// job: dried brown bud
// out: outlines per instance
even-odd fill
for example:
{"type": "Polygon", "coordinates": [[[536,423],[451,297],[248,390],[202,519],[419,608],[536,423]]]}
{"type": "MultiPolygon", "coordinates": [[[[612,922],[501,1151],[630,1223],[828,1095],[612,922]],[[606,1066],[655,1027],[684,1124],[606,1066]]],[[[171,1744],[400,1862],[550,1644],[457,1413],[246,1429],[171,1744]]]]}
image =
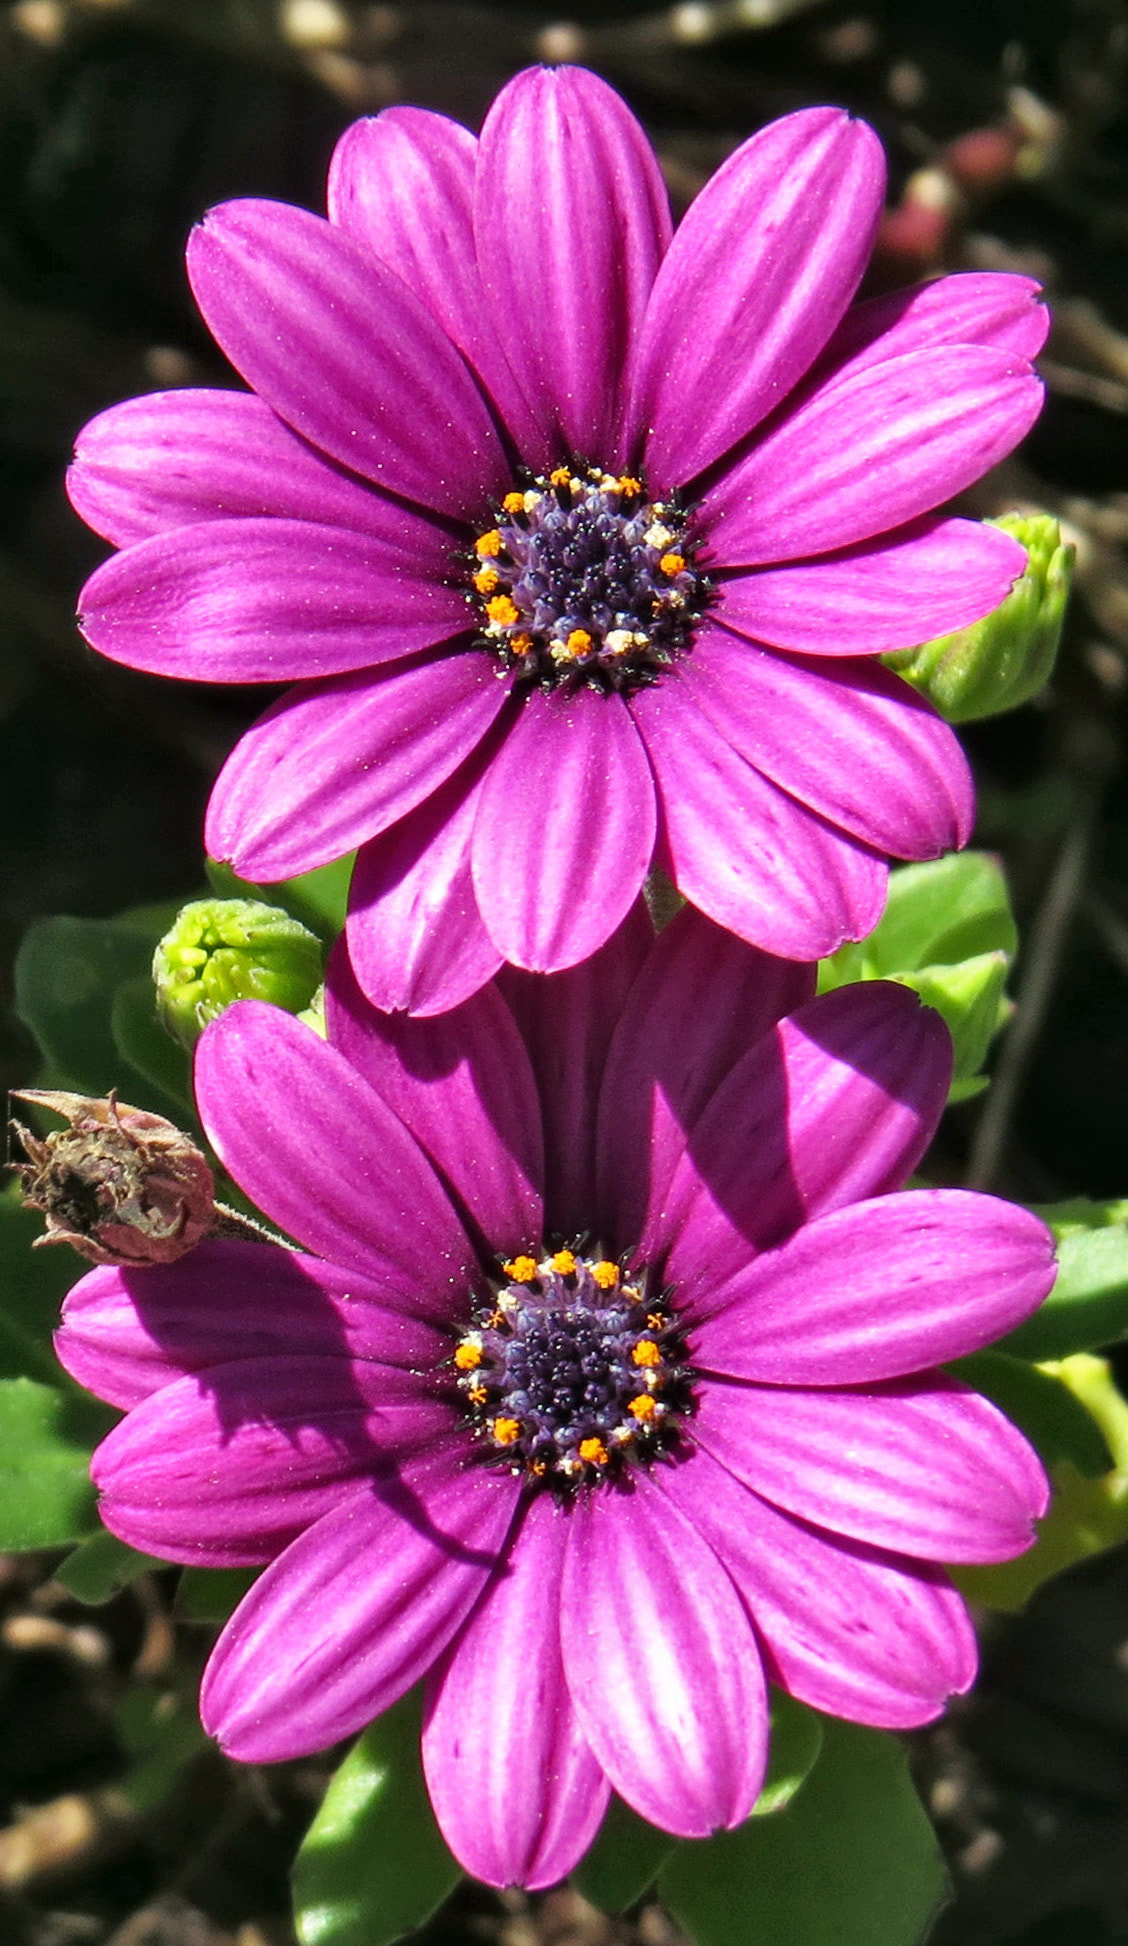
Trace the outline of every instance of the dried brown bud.
{"type": "Polygon", "coordinates": [[[13,1097],[64,1116],[70,1126],[41,1138],[17,1122],[10,1123],[12,1134],[26,1160],[15,1165],[21,1177],[26,1205],[44,1213],[47,1229],[37,1244],[67,1242],[93,1263],[142,1265],[172,1262],[217,1228],[212,1169],[190,1137],[160,1116],[121,1103],[114,1097],[90,1098],[65,1090],[18,1091],[13,1097]]]}

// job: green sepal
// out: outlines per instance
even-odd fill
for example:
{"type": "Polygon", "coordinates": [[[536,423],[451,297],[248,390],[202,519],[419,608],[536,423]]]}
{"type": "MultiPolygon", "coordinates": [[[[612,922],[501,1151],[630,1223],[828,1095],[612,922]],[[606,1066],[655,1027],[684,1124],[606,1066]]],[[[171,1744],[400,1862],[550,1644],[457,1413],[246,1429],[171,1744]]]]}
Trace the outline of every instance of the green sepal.
{"type": "Polygon", "coordinates": [[[91,1452],[117,1416],[86,1396],[22,1378],[0,1380],[0,1551],[20,1552],[75,1544],[98,1529],[94,1492],[88,1476],[91,1452]]]}
{"type": "Polygon", "coordinates": [[[946,1369],[992,1401],[1026,1434],[1048,1469],[1068,1460],[1085,1478],[1098,1478],[1109,1470],[1113,1459],[1100,1426],[1075,1392],[1058,1377],[1023,1359],[993,1347],[954,1362],[946,1369]]]}
{"type": "Polygon", "coordinates": [[[99,1528],[58,1566],[54,1577],[77,1600],[88,1606],[102,1606],[143,1573],[168,1566],[165,1562],[135,1550],[104,1528],[99,1528]]]}
{"type": "Polygon", "coordinates": [[[293,1874],[295,1929],[302,1946],[384,1946],[420,1926],[446,1897],[461,1874],[437,1828],[424,1784],[419,1750],[421,1702],[417,1691],[403,1699],[362,1734],[334,1777],[296,1859],[293,1874]]]}
{"type": "Polygon", "coordinates": [[[206,862],[206,874],[212,889],[219,898],[254,898],[281,907],[319,936],[325,944],[332,944],[343,928],[347,911],[348,891],[356,855],[355,851],[326,865],[287,880],[264,884],[242,880],[226,863],[208,858],[206,862]]]}
{"type": "Polygon", "coordinates": [[[1035,1212],[1049,1225],[1058,1243],[1058,1270],[1054,1286],[1037,1311],[1002,1342],[1003,1346],[1025,1358],[1039,1360],[1066,1357],[1075,1352],[1098,1349],[1128,1334],[1128,1202],[1121,1199],[1102,1203],[1075,1199],[1062,1204],[1035,1206],[1035,1212]]]}
{"type": "Polygon", "coordinates": [[[945,1894],[947,1881],[936,1839],[911,1782],[904,1748],[887,1733],[825,1718],[821,1753],[802,1789],[775,1815],[749,1819],[735,1831],[680,1845],[659,1876],[659,1892],[665,1904],[699,1946],[877,1946],[916,1946],[945,1894]]]}

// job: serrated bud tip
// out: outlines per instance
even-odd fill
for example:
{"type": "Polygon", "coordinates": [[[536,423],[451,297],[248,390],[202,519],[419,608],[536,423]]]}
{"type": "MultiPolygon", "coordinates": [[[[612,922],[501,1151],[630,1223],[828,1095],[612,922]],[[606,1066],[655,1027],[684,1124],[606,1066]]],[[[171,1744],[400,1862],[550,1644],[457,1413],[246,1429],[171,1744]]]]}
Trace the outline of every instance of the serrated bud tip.
{"type": "Polygon", "coordinates": [[[191,1050],[206,1025],[238,999],[262,999],[296,1015],[309,1006],[323,976],[321,941],[303,925],[280,908],[250,899],[205,899],[186,905],[156,948],[152,965],[158,1011],[170,1035],[191,1050]]]}

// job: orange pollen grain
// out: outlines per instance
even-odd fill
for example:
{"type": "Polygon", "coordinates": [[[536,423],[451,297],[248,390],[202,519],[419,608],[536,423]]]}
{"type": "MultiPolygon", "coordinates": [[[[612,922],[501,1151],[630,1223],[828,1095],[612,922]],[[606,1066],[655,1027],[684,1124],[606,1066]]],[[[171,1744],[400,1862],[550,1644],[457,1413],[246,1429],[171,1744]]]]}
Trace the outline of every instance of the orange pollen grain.
{"type": "Polygon", "coordinates": [[[581,1442],[578,1449],[580,1458],[586,1463],[596,1465],[605,1465],[608,1460],[607,1450],[602,1441],[596,1437],[590,1437],[581,1442]]]}
{"type": "Polygon", "coordinates": [[[511,625],[519,619],[519,611],[507,593],[492,597],[486,604],[486,612],[491,622],[507,625],[511,625]]]}
{"type": "Polygon", "coordinates": [[[527,655],[533,647],[533,639],[531,635],[525,632],[521,632],[511,637],[507,645],[509,652],[513,655],[520,657],[527,655]]]}
{"type": "Polygon", "coordinates": [[[601,1260],[592,1265],[592,1273],[593,1279],[598,1287],[605,1290],[617,1289],[620,1279],[620,1273],[618,1265],[608,1260],[601,1260]]]}
{"type": "Polygon", "coordinates": [[[572,476],[569,468],[562,466],[554,469],[549,476],[550,484],[557,487],[565,486],[570,484],[572,476]]]}
{"type": "Polygon", "coordinates": [[[576,1268],[576,1258],[570,1250],[564,1249],[554,1254],[551,1260],[551,1269],[559,1275],[566,1276],[572,1274],[576,1268]]]}
{"type": "Polygon", "coordinates": [[[477,1406],[483,1405],[488,1397],[488,1388],[480,1383],[469,1389],[467,1396],[471,1403],[477,1406]]]}
{"type": "Polygon", "coordinates": [[[619,477],[616,483],[619,493],[623,495],[639,495],[642,491],[642,482],[633,476],[624,475],[619,477]]]}
{"type": "Polygon", "coordinates": [[[501,504],[504,512],[510,515],[519,515],[524,511],[525,497],[524,493],[519,491],[512,491],[504,496],[501,504]]]}
{"type": "Polygon", "coordinates": [[[516,1418],[498,1417],[493,1420],[490,1427],[491,1434],[498,1444],[504,1446],[510,1446],[518,1440],[521,1430],[520,1423],[516,1418]]]}
{"type": "Polygon", "coordinates": [[[658,1331],[664,1329],[666,1324],[666,1319],[662,1313],[652,1312],[647,1316],[647,1323],[649,1328],[654,1331],[658,1331]]]}
{"type": "Polygon", "coordinates": [[[577,657],[587,654],[592,648],[592,638],[590,633],[582,629],[575,629],[569,633],[566,644],[567,650],[571,656],[577,657]]]}
{"type": "Polygon", "coordinates": [[[473,584],[480,595],[490,595],[499,584],[500,577],[497,571],[492,567],[486,566],[476,572],[473,577],[473,584]]]}
{"type": "Polygon", "coordinates": [[[668,552],[661,557],[659,563],[660,570],[669,577],[673,577],[684,571],[686,564],[684,556],[675,552],[668,552]]]}
{"type": "Polygon", "coordinates": [[[654,1400],[648,1393],[637,1396],[628,1402],[627,1410],[640,1422],[650,1422],[656,1417],[657,1408],[654,1400]]]}
{"type": "Polygon", "coordinates": [[[454,1353],[454,1362],[457,1369],[464,1372],[474,1371],[482,1362],[483,1353],[480,1347],[470,1342],[464,1342],[459,1344],[454,1353]]]}
{"type": "Polygon", "coordinates": [[[640,1367],[654,1369],[662,1364],[662,1354],[660,1348],[651,1341],[643,1339],[638,1341],[632,1348],[631,1355],[632,1362],[640,1367]]]}
{"type": "Polygon", "coordinates": [[[479,556],[495,558],[502,550],[503,542],[500,532],[496,529],[491,529],[479,536],[475,543],[475,550],[479,556]]]}
{"type": "Polygon", "coordinates": [[[529,1284],[535,1280],[537,1273],[536,1261],[526,1255],[521,1255],[510,1261],[503,1263],[502,1270],[507,1279],[512,1282],[529,1284]]]}

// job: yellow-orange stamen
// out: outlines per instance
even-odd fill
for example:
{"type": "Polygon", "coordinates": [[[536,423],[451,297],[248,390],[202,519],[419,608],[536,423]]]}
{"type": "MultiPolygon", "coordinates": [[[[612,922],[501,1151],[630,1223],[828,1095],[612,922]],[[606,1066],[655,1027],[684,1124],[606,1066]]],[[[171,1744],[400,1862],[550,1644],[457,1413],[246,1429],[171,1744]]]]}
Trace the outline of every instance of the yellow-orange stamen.
{"type": "Polygon", "coordinates": [[[606,1447],[598,1437],[590,1437],[581,1442],[578,1450],[580,1458],[586,1463],[596,1465],[605,1465],[608,1461],[608,1455],[606,1447]]]}
{"type": "Polygon", "coordinates": [[[568,1249],[562,1249],[553,1255],[551,1259],[551,1267],[553,1271],[562,1276],[568,1276],[576,1270],[576,1259],[574,1253],[568,1249]]]}
{"type": "Polygon", "coordinates": [[[481,1346],[467,1339],[458,1345],[454,1354],[454,1362],[457,1369],[464,1372],[474,1371],[482,1362],[483,1354],[481,1346]]]}
{"type": "Polygon", "coordinates": [[[642,482],[633,476],[623,475],[618,478],[616,484],[618,492],[625,496],[642,494],[642,482]]]}
{"type": "Polygon", "coordinates": [[[477,538],[475,544],[475,550],[479,556],[492,558],[497,556],[502,550],[503,542],[500,532],[496,528],[487,531],[477,538]]]}
{"type": "Polygon", "coordinates": [[[510,654],[520,657],[529,654],[533,646],[533,639],[531,635],[523,631],[510,638],[507,646],[510,654]]]}
{"type": "Polygon", "coordinates": [[[641,1339],[632,1347],[631,1354],[632,1362],[637,1366],[650,1369],[660,1366],[662,1362],[662,1354],[660,1348],[649,1340],[641,1339]]]}
{"type": "Polygon", "coordinates": [[[592,1276],[598,1287],[605,1290],[617,1289],[620,1279],[620,1273],[618,1265],[608,1260],[600,1260],[592,1265],[592,1276]]]}
{"type": "Polygon", "coordinates": [[[478,1384],[469,1389],[467,1395],[471,1403],[477,1406],[485,1405],[488,1397],[488,1390],[483,1384],[478,1384]]]}
{"type": "Polygon", "coordinates": [[[566,643],[566,647],[569,654],[577,659],[589,653],[592,647],[592,637],[588,631],[581,629],[575,629],[569,633],[566,643]]]}
{"type": "Polygon", "coordinates": [[[486,612],[491,622],[510,626],[519,619],[519,611],[508,594],[493,596],[486,604],[486,612]]]}
{"type": "Polygon", "coordinates": [[[670,577],[676,576],[684,571],[686,564],[684,556],[675,552],[669,552],[662,555],[659,562],[660,571],[670,577]]]}
{"type": "Polygon", "coordinates": [[[549,483],[556,488],[570,485],[572,478],[571,470],[564,465],[553,469],[549,476],[549,483]]]}
{"type": "Polygon", "coordinates": [[[648,1394],[640,1394],[628,1402],[627,1410],[640,1422],[646,1423],[651,1421],[656,1417],[657,1407],[653,1398],[648,1394]]]}
{"type": "Polygon", "coordinates": [[[520,1437],[520,1423],[516,1418],[498,1417],[491,1422],[490,1429],[493,1438],[499,1445],[506,1446],[514,1444],[520,1437]]]}
{"type": "Polygon", "coordinates": [[[526,496],[524,491],[511,491],[505,495],[501,503],[503,511],[512,516],[519,515],[525,511],[526,496]]]}
{"type": "Polygon", "coordinates": [[[537,1277],[537,1266],[535,1260],[526,1255],[519,1255],[514,1259],[502,1264],[502,1272],[510,1282],[529,1284],[537,1277]]]}
{"type": "Polygon", "coordinates": [[[477,571],[473,577],[473,583],[478,593],[485,596],[490,595],[499,584],[501,578],[494,567],[486,566],[477,571]]]}

